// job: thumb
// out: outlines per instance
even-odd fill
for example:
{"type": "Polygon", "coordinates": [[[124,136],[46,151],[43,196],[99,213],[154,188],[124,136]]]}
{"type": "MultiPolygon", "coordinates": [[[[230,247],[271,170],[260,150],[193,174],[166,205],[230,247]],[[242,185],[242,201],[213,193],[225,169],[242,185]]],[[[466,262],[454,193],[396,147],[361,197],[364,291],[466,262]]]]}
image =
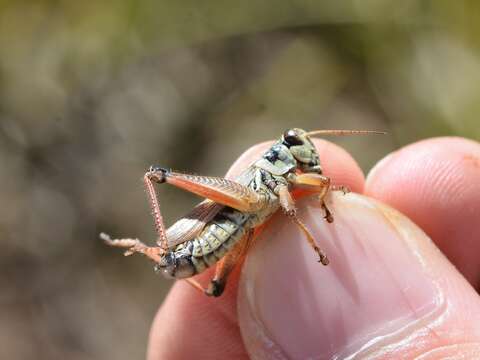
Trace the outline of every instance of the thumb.
{"type": "Polygon", "coordinates": [[[335,218],[334,224],[327,224],[323,219],[323,210],[313,198],[299,202],[299,216],[307,225],[330,260],[330,265],[325,267],[318,263],[314,253],[296,226],[280,216],[275,217],[250,251],[244,266],[239,289],[238,306],[240,327],[247,350],[252,358],[284,359],[411,358],[422,355],[421,359],[442,358],[448,355],[454,358],[480,358],[480,305],[479,296],[418,227],[398,212],[373,200],[354,194],[331,194],[329,206],[335,218]]]}

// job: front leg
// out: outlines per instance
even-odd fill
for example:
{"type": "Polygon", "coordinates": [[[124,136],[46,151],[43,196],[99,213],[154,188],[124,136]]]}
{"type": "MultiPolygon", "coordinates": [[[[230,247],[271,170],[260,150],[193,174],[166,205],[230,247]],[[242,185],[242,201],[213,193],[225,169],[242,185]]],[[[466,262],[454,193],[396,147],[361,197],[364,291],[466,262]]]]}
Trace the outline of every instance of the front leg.
{"type": "Polygon", "coordinates": [[[325,198],[329,190],[332,190],[331,179],[323,175],[311,173],[305,173],[303,174],[295,175],[292,180],[295,187],[301,188],[317,193],[320,201],[325,212],[325,216],[324,217],[327,222],[332,223],[334,219],[332,214],[326,205],[325,198]]]}
{"type": "Polygon", "coordinates": [[[296,225],[300,228],[305,235],[307,240],[312,248],[317,253],[319,257],[319,261],[324,265],[328,265],[329,261],[325,253],[317,246],[313,236],[304,224],[298,219],[297,215],[294,201],[289,191],[287,186],[281,185],[279,189],[279,194],[280,204],[286,215],[293,220],[296,225]]]}

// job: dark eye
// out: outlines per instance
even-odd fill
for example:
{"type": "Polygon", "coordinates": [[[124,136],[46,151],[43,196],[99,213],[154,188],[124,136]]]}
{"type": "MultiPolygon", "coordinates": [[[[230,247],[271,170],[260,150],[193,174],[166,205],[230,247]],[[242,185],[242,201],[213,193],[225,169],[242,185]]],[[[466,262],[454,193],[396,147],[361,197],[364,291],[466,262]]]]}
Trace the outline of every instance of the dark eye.
{"type": "Polygon", "coordinates": [[[292,129],[285,131],[284,135],[283,133],[283,138],[286,145],[289,146],[301,145],[304,143],[303,142],[299,135],[292,129]]]}

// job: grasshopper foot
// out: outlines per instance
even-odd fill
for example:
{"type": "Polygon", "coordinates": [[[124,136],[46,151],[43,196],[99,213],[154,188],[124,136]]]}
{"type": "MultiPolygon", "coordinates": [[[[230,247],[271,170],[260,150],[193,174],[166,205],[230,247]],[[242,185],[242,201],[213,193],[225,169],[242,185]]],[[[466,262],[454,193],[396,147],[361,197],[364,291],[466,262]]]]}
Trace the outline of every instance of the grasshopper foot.
{"type": "Polygon", "coordinates": [[[329,209],[328,208],[325,203],[322,203],[322,208],[324,209],[325,213],[324,219],[329,223],[332,223],[334,220],[333,216],[329,209]]]}
{"type": "Polygon", "coordinates": [[[138,239],[129,239],[131,238],[123,239],[113,239],[107,234],[102,232],[99,236],[107,245],[114,247],[127,248],[125,252],[125,256],[129,256],[136,252],[142,252],[147,246],[139,241],[138,239]]]}
{"type": "Polygon", "coordinates": [[[151,259],[157,263],[160,261],[161,256],[164,252],[162,248],[158,247],[150,247],[141,242],[139,239],[133,239],[129,238],[121,239],[112,239],[107,233],[102,233],[98,236],[108,245],[114,247],[124,248],[126,249],[124,253],[125,256],[129,256],[135,253],[140,253],[146,256],[151,259]]]}
{"type": "Polygon", "coordinates": [[[342,185],[333,185],[332,187],[331,185],[331,190],[334,191],[342,191],[344,195],[351,192],[350,188],[346,186],[342,185]]]}
{"type": "Polygon", "coordinates": [[[317,254],[318,254],[319,258],[318,262],[319,262],[323,265],[328,265],[330,261],[329,260],[325,253],[317,247],[315,245],[314,249],[317,254]]]}
{"type": "Polygon", "coordinates": [[[207,289],[205,289],[205,294],[208,296],[219,297],[224,291],[226,283],[213,279],[210,283],[207,289]]]}

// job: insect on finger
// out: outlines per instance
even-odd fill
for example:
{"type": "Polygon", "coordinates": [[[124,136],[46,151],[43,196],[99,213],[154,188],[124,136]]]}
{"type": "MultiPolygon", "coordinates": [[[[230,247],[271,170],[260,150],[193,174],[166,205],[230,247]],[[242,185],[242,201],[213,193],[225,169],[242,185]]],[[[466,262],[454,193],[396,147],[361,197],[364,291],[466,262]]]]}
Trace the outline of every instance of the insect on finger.
{"type": "Polygon", "coordinates": [[[195,288],[210,296],[220,296],[225,288],[229,274],[246,254],[255,236],[273,214],[281,208],[305,235],[308,242],[319,257],[319,262],[326,266],[329,262],[327,256],[320,248],[310,231],[298,217],[291,191],[299,188],[316,193],[325,211],[326,222],[333,223],[333,216],[327,207],[324,200],[329,191],[335,190],[348,191],[344,186],[332,186],[329,178],[323,175],[318,152],[312,142],[311,137],[322,135],[384,134],[384,132],[364,130],[317,130],[308,132],[301,129],[294,128],[288,130],[256,161],[233,180],[217,177],[210,177],[179,173],[160,167],[150,167],[143,177],[148,194],[158,238],[156,247],[147,246],[138,239],[112,239],[105,233],[100,233],[100,237],[107,245],[126,249],[125,255],[141,253],[156,263],[154,268],[169,278],[184,279],[195,288]],[[167,183],[202,197],[206,199],[166,231],[154,183],[167,183]],[[204,271],[211,266],[217,266],[215,274],[206,290],[192,277],[204,271]]]}

